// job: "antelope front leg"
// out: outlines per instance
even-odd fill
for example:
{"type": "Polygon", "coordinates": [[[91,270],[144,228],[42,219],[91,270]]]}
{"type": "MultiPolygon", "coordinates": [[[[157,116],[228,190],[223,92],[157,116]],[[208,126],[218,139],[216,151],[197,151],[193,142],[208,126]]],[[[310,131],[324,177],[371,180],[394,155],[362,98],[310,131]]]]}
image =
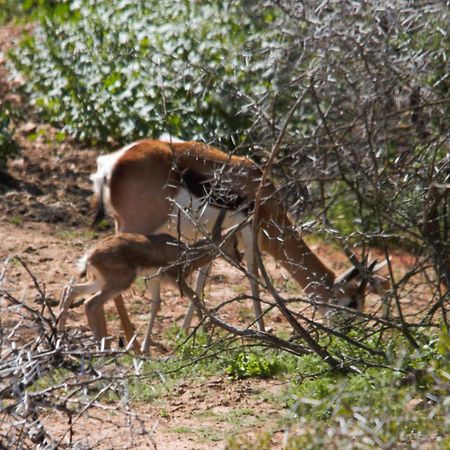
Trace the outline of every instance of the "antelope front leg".
{"type": "Polygon", "coordinates": [[[150,348],[152,331],[158,310],[159,310],[161,302],[160,289],[160,281],[157,277],[150,280],[151,302],[151,311],[148,325],[142,349],[142,351],[145,355],[149,355],[149,350],[150,348]]]}
{"type": "MultiPolygon", "coordinates": [[[[211,269],[212,265],[211,263],[201,268],[200,269],[197,277],[195,291],[199,299],[201,299],[204,288],[208,275],[209,276],[211,269]]],[[[194,312],[196,308],[192,299],[189,304],[189,307],[184,319],[182,326],[185,330],[190,327],[193,318],[194,312]]],[[[202,316],[199,317],[201,320],[202,316]]]]}

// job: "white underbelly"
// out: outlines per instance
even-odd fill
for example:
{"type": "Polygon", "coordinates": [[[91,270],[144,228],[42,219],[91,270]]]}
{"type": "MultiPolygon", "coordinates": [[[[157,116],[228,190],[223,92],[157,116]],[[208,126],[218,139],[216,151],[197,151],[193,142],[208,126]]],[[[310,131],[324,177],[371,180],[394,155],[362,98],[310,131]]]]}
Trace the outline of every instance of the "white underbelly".
{"type": "MultiPolygon", "coordinates": [[[[185,188],[180,188],[177,194],[173,200],[173,206],[169,216],[169,221],[163,226],[159,228],[157,232],[162,232],[170,234],[177,237],[181,234],[181,239],[184,240],[194,241],[203,238],[213,227],[220,213],[220,208],[209,205],[205,200],[194,196],[185,188]]],[[[222,228],[226,229],[243,223],[246,218],[245,213],[229,210],[226,215],[222,228]]]]}

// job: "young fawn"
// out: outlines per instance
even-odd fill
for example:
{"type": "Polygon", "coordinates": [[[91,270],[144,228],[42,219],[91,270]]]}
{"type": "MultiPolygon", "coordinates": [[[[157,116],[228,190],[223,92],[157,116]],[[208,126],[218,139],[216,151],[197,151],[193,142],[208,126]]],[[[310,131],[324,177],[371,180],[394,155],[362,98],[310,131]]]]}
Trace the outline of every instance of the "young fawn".
{"type": "MultiPolygon", "coordinates": [[[[89,275],[89,282],[67,286],[61,305],[58,326],[60,331],[64,331],[68,308],[77,296],[89,294],[93,295],[85,303],[85,311],[89,325],[95,338],[100,341],[107,336],[107,328],[102,306],[110,299],[115,299],[132,285],[137,276],[145,276],[155,279],[160,277],[178,286],[182,295],[192,299],[195,294],[186,283],[186,277],[195,270],[211,262],[221,250],[230,258],[240,260],[240,255],[237,249],[237,240],[235,230],[230,231],[223,239],[221,229],[227,210],[222,209],[213,227],[211,239],[202,239],[189,246],[167,234],[146,235],[123,233],[106,237],[87,252],[80,262],[82,266],[80,276],[89,275]]],[[[143,348],[144,353],[148,353],[151,329],[160,305],[159,284],[156,297],[152,299],[152,306],[148,329],[143,348]]],[[[133,336],[133,332],[125,330],[128,341],[133,336]]]]}

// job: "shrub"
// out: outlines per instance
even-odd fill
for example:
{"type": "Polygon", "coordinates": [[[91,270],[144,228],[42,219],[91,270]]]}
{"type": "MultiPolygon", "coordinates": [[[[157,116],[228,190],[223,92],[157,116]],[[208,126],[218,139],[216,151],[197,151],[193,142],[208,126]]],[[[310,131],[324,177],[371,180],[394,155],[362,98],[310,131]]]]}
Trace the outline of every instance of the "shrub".
{"type": "Polygon", "coordinates": [[[9,109],[2,107],[0,110],[0,170],[6,166],[6,162],[8,158],[14,155],[18,152],[18,145],[14,140],[12,136],[12,132],[10,124],[10,113],[9,109]]]}
{"type": "Polygon", "coordinates": [[[259,49],[266,44],[269,36],[262,37],[260,31],[273,21],[270,11],[256,17],[245,13],[244,2],[233,2],[224,6],[222,2],[152,1],[123,1],[116,3],[100,0],[83,0],[45,18],[35,35],[24,40],[20,51],[14,59],[16,66],[28,76],[26,88],[31,94],[33,103],[49,120],[64,127],[71,134],[81,139],[104,141],[108,138],[121,142],[169,131],[178,136],[225,139],[229,142],[249,127],[251,116],[242,110],[245,103],[244,94],[264,85],[268,63],[257,66],[252,62],[259,49]]]}

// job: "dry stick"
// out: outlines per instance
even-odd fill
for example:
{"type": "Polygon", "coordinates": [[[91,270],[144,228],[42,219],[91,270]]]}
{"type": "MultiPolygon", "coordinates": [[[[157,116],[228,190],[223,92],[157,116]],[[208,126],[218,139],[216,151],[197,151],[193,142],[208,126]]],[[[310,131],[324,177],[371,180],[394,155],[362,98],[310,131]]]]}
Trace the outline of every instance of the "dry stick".
{"type": "MultiPolygon", "coordinates": [[[[3,271],[0,275],[0,287],[1,289],[1,284],[6,274],[7,268],[11,260],[16,260],[21,264],[32,280],[35,287],[39,294],[42,301],[42,309],[40,319],[43,319],[49,326],[56,322],[56,317],[47,299],[45,294],[45,290],[42,289],[33,273],[31,271],[28,266],[25,262],[20,256],[16,255],[11,255],[5,260],[4,265],[3,271]],[[46,320],[42,315],[46,305],[52,318],[46,320]]],[[[36,314],[36,311],[29,309],[36,314]]],[[[56,332],[56,329],[52,331],[56,332]]]]}
{"type": "Polygon", "coordinates": [[[40,327],[41,332],[38,336],[39,339],[33,340],[35,350],[39,346],[42,339],[45,339],[46,343],[51,349],[55,349],[55,340],[56,332],[54,328],[54,322],[50,319],[45,318],[40,312],[27,305],[24,302],[17,299],[13,296],[7,292],[4,292],[4,297],[10,302],[15,305],[19,306],[29,313],[35,320],[35,321],[40,327]],[[51,332],[51,336],[48,335],[46,330],[44,326],[45,324],[49,327],[51,332]]]}
{"type": "Polygon", "coordinates": [[[97,395],[76,415],[74,419],[70,415],[70,420],[69,427],[62,435],[57,444],[57,449],[62,443],[62,442],[68,433],[70,435],[70,439],[72,438],[73,426],[88,409],[106,392],[110,389],[113,384],[112,382],[99,391],[97,395]]]}
{"type": "MultiPolygon", "coordinates": [[[[302,96],[297,99],[289,111],[286,117],[277,139],[271,151],[269,159],[264,168],[258,188],[255,197],[254,215],[252,227],[253,239],[253,245],[258,266],[266,284],[268,290],[275,300],[279,309],[297,333],[308,345],[317,354],[334,369],[343,370],[342,363],[331,356],[328,351],[320,346],[308,332],[300,324],[291,313],[284,303],[282,298],[273,285],[265,269],[257,244],[257,234],[259,230],[257,228],[259,211],[261,203],[261,199],[263,188],[270,172],[275,159],[280,151],[282,141],[287,130],[287,127],[295,111],[306,95],[307,89],[302,96]]],[[[315,81],[312,77],[311,84],[315,81]]],[[[351,370],[356,371],[353,367],[351,370]]]]}

